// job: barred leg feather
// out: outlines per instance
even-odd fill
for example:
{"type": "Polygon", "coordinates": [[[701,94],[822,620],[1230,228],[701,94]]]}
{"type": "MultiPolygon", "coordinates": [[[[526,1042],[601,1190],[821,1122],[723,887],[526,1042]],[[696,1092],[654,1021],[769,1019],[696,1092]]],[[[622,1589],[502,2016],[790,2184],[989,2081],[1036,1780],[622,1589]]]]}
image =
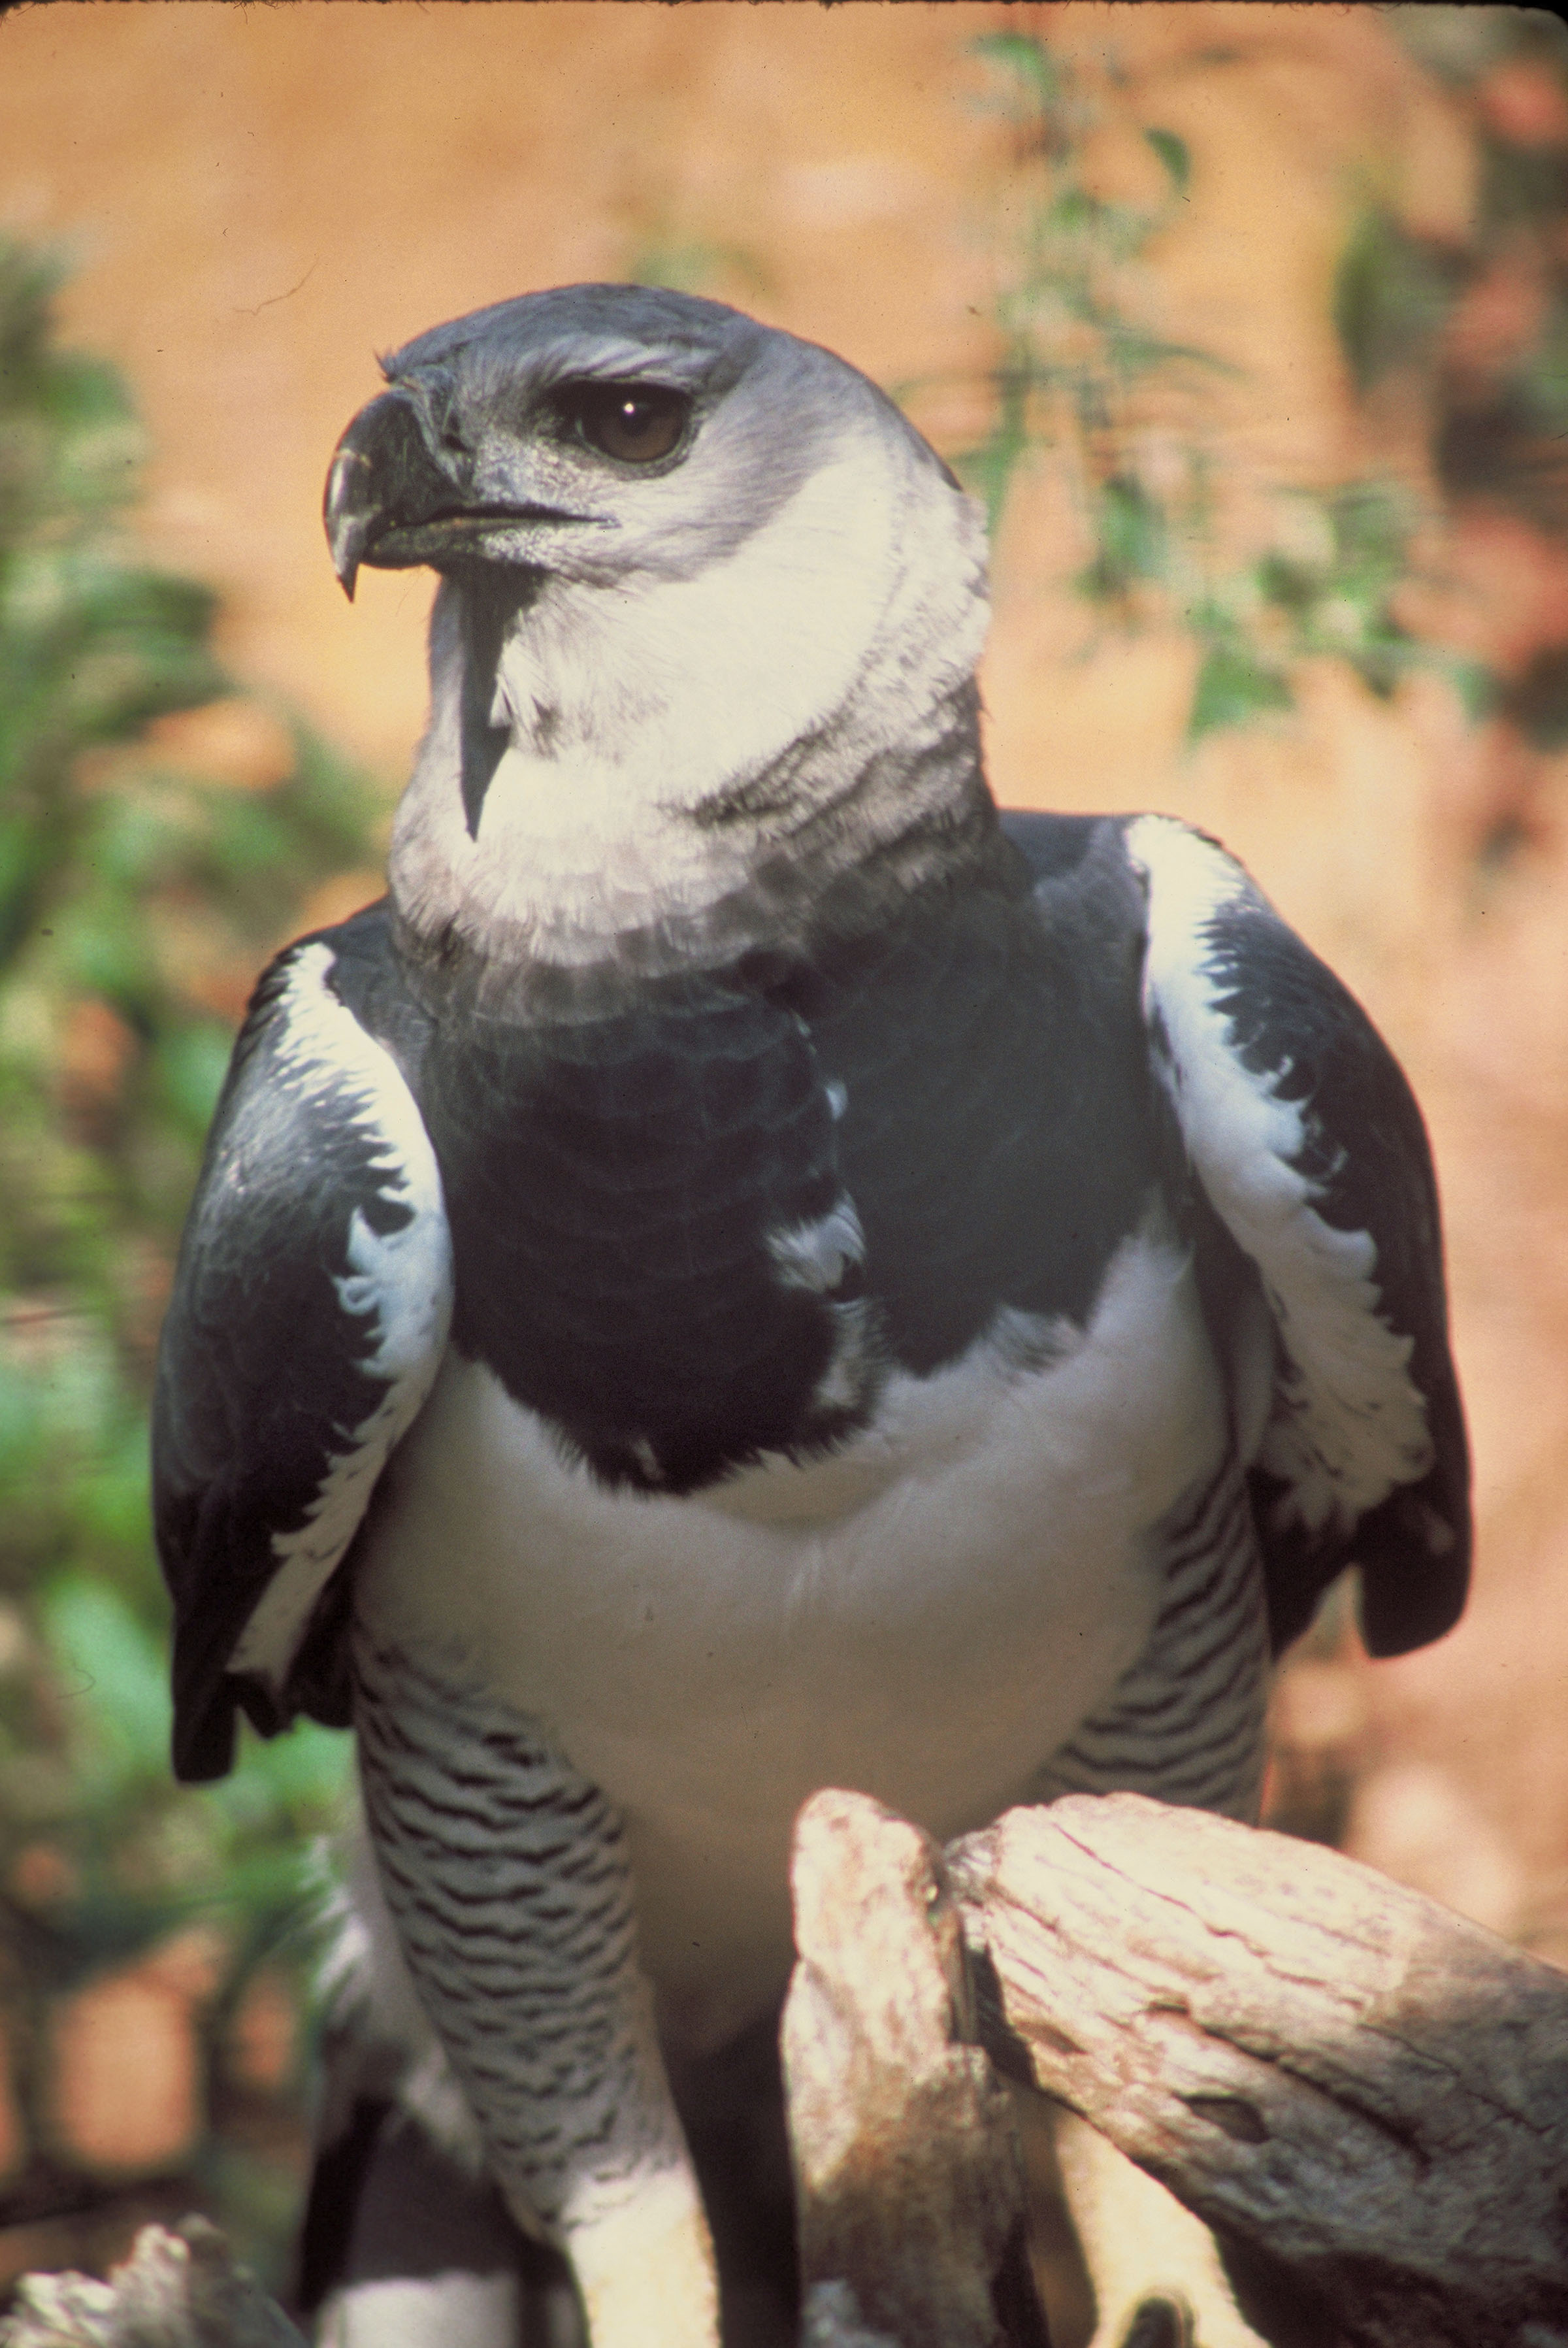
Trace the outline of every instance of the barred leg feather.
{"type": "Polygon", "coordinates": [[[1030,1797],[1044,1802],[1068,1792],[1140,1791],[1162,1800],[1255,1821],[1262,1787],[1270,1656],[1266,1592],[1256,1532],[1244,1476],[1232,1457],[1210,1481],[1177,1504],[1161,1530],[1163,1597],[1149,1643],[1101,1711],[1089,1718],[1040,1774],[1030,1797]]]}
{"type": "Polygon", "coordinates": [[[650,1992],[637,1964],[630,1874],[620,1824],[604,1797],[548,1746],[535,1725],[483,1692],[453,1684],[362,1634],[356,1644],[355,1719],[367,1818],[383,1888],[414,1983],[483,2137],[488,2167],[519,2227],[565,2249],[581,2291],[594,2348],[697,2348],[718,2340],[717,2291],[706,2219],[657,2045],[650,1992]]]}

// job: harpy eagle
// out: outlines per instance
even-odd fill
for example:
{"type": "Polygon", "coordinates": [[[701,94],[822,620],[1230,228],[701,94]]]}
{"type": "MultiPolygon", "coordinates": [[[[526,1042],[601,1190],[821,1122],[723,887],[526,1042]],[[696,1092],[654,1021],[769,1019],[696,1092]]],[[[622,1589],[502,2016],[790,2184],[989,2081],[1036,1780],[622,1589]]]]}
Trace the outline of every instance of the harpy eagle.
{"type": "Polygon", "coordinates": [[[839,358],[706,300],[600,284],[528,294],[439,327],[398,350],[332,460],[325,525],[344,587],[362,565],[435,568],[430,720],[395,829],[386,899],[282,952],[258,984],[214,1122],[162,1341],[154,1441],[158,1537],[175,1605],[176,1769],[200,1781],[230,1767],[238,1711],[268,1735],[301,1714],[354,1726],[378,1890],[366,1899],[371,1975],[431,2035],[409,2109],[468,2131],[513,2217],[567,2252],[598,2348],[716,2339],[710,2240],[669,2076],[772,2012],[791,1962],[786,1847],[798,1804],[825,1783],[865,1789],[946,1838],[1061,1788],[1132,1787],[1246,1817],[1256,1803],[1267,1666],[1347,1562],[1358,1564],[1367,1643],[1385,1655],[1438,1637],[1461,1611],[1469,1546],[1465,1434],[1446,1334],[1438,1203],[1420,1116],[1400,1072],[1357,1005],[1218,844],[1170,819],[998,814],[983,773],[976,670],[988,615],[981,521],[948,469],[882,393],[839,358]]]}

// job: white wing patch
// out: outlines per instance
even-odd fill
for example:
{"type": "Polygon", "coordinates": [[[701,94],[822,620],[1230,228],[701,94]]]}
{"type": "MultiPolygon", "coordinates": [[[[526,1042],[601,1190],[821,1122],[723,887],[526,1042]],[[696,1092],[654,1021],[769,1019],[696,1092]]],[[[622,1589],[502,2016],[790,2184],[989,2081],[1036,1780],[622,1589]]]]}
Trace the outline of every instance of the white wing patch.
{"type": "Polygon", "coordinates": [[[381,1200],[408,1210],[412,1220],[386,1235],[378,1234],[358,1207],[350,1222],[346,1250],[350,1271],[333,1281],[345,1313],[366,1320],[376,1342],[360,1362],[366,1375],[389,1384],[384,1397],[371,1415],[353,1429],[334,1428],[344,1447],[333,1453],[304,1525],[272,1538],[278,1567],[230,1657],[229,1671],[258,1674],[280,1691],[318,1597],[354,1537],[385,1460],[428,1396],[446,1345],[453,1299],[452,1251],[438,1166],[415,1100],[391,1054],[370,1035],[325,983],[335,957],[323,942],[299,953],[283,991],[281,1048],[282,1081],[306,1094],[333,1098],[374,1143],[381,1200]]]}
{"type": "Polygon", "coordinates": [[[1282,1099],[1276,1086],[1292,1068],[1288,1059],[1270,1074],[1254,1073],[1237,1055],[1212,964],[1211,922],[1228,905],[1266,905],[1243,870],[1217,846],[1173,819],[1149,815],[1129,826],[1126,846],[1149,887],[1148,947],[1143,984],[1145,1014],[1168,1041],[1169,1059],[1155,1052],[1192,1162],[1217,1213],[1261,1272],[1284,1356],[1255,1462],[1289,1488],[1285,1508],[1313,1534],[1331,1528],[1346,1533],[1397,1485],[1419,1479],[1434,1458],[1422,1396],[1407,1372],[1413,1341],[1394,1332],[1381,1313],[1375,1242],[1369,1232],[1337,1231],[1315,1209],[1324,1187],[1297,1169],[1308,1139],[1309,1103],[1282,1099]]]}
{"type": "MultiPolygon", "coordinates": [[[[849,1271],[864,1263],[866,1242],[854,1201],[843,1193],[825,1217],[776,1231],[766,1242],[783,1284],[831,1298],[849,1271]]],[[[812,1394],[817,1409],[835,1413],[865,1407],[877,1374],[870,1312],[863,1299],[831,1302],[835,1338],[830,1360],[812,1394]]]]}
{"type": "Polygon", "coordinates": [[[783,1283],[821,1294],[837,1289],[850,1266],[864,1262],[866,1244],[854,1202],[843,1195],[825,1217],[775,1231],[767,1241],[783,1283]]]}

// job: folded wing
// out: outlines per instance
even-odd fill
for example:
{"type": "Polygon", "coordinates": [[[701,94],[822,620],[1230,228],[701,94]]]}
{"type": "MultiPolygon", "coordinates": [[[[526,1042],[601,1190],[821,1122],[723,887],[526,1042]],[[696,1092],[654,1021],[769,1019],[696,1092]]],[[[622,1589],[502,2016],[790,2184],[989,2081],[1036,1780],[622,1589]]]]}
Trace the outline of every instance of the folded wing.
{"type": "Polygon", "coordinates": [[[154,1416],[154,1505],[159,1548],[175,1603],[175,1769],[187,1780],[220,1776],[231,1763],[236,1706],[269,1734],[302,1711],[335,1723],[346,1717],[346,1689],[333,1583],[390,1452],[425,1400],[445,1348],[452,1300],[451,1250],[436,1160],[395,1048],[417,1040],[412,1016],[400,1002],[382,907],[287,949],[263,976],[238,1042],[188,1223],[160,1349],[154,1416]]]}
{"type": "Polygon", "coordinates": [[[1235,1319],[1261,1300],[1247,1452],[1268,1577],[1271,1625],[1276,1650],[1306,1625],[1323,1589],[1348,1562],[1362,1569],[1361,1625],[1372,1653],[1399,1653],[1442,1634],[1463,1609],[1470,1552],[1469,1465],[1463,1420],[1448,1339],[1438,1198],[1422,1117],[1401,1072],[1351,995],[1281,921],[1239,865],[1206,837],[1165,817],[1141,817],[1126,826],[1126,850],[1148,892],[1143,1001],[1155,1075],[1171,1107],[1191,1175],[1208,1210],[1210,1282],[1235,1319]]]}

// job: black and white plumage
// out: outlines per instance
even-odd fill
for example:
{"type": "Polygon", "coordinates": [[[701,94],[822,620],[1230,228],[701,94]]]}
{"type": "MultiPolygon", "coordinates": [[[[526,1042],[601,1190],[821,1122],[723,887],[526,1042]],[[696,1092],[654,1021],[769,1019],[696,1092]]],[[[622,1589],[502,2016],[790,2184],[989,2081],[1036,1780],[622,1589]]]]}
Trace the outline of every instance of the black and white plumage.
{"type": "Polygon", "coordinates": [[[1217,845],[1167,818],[998,817],[982,776],[974,671],[987,617],[980,523],[948,473],[882,396],[841,361],[707,302],[618,286],[529,295],[436,330],[399,352],[333,459],[326,521],[337,567],[434,565],[431,720],[395,829],[387,901],[287,950],[260,984],[219,1109],[163,1340],[155,1433],[158,1530],[176,1607],[176,1766],[200,1778],[229,1766],[236,1709],[271,1733],[299,1713],[356,1723],[384,1897],[471,2140],[519,2221],[567,2247],[600,2344],[712,2336],[705,2235],[664,2075],[765,2015],[789,1966],[786,1838],[798,1802],[825,1782],[865,1787],[946,1837],[1061,1785],[1128,1785],[1245,1814],[1256,1797],[1266,1664],[1347,1562],[1359,1563],[1368,1643],[1389,1653],[1440,1635],[1462,1607],[1469,1550],[1465,1437],[1447,1344],[1436,1190],[1415,1102],[1364,1015],[1217,845]]]}

